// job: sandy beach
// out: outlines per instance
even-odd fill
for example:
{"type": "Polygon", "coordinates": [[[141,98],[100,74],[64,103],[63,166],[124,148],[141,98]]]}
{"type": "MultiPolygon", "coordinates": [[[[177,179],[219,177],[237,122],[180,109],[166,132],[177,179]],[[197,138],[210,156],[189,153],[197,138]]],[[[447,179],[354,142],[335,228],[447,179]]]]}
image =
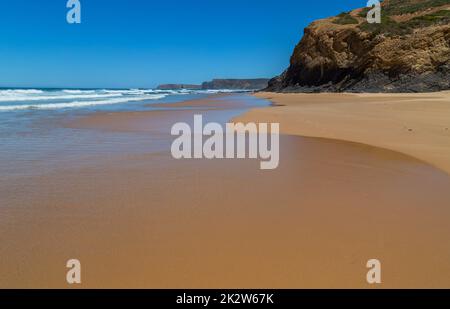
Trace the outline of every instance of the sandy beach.
{"type": "MultiPolygon", "coordinates": [[[[428,153],[425,146],[419,147],[421,139],[439,131],[445,119],[445,94],[427,95],[427,99],[409,99],[402,96],[381,99],[371,95],[312,95],[303,103],[302,95],[257,94],[286,106],[253,109],[237,119],[251,121],[280,121],[282,132],[279,169],[262,172],[256,160],[173,160],[169,150],[136,154],[125,150],[114,156],[103,156],[82,167],[69,164],[47,173],[4,183],[0,188],[0,258],[0,287],[65,287],[66,260],[76,258],[82,262],[84,288],[371,288],[366,281],[366,262],[375,257],[383,264],[382,288],[450,288],[450,175],[425,162],[425,157],[414,158],[401,149],[389,150],[385,145],[369,146],[377,141],[401,145],[410,134],[417,139],[417,151],[436,159],[433,165],[446,167],[435,150],[447,146],[445,133],[436,135],[428,153]],[[395,122],[383,117],[379,121],[393,126],[401,123],[414,131],[394,131],[367,119],[383,108],[403,111],[402,103],[411,115],[399,113],[395,122]],[[418,117],[421,105],[434,96],[444,96],[431,102],[429,112],[433,125],[418,117]],[[346,138],[340,132],[353,132],[357,143],[341,141],[346,138]],[[376,141],[357,140],[364,132],[376,141]],[[327,139],[304,137],[298,135],[327,137],[327,139]],[[357,123],[359,114],[367,115],[357,123]],[[361,101],[367,108],[355,106],[361,101]]],[[[74,119],[61,119],[61,126],[93,134],[126,133],[130,149],[155,140],[155,136],[170,144],[167,128],[176,121],[189,121],[195,112],[211,119],[230,119],[236,113],[253,105],[247,95],[214,97],[169,105],[160,111],[97,113],[74,119]]]]}
{"type": "Polygon", "coordinates": [[[340,302],[364,308],[369,304],[416,303],[449,298],[440,291],[450,289],[450,0],[292,1],[127,1],[45,0],[41,1],[5,1],[1,8],[0,81],[0,291],[5,290],[2,305],[32,302],[70,303],[132,306],[141,302],[161,309],[174,304],[208,308],[219,304],[288,305],[334,307],[340,302]],[[392,301],[383,294],[397,294],[392,301]]]}
{"type": "Polygon", "coordinates": [[[436,93],[408,94],[295,94],[259,93],[255,96],[270,100],[278,107],[274,108],[253,110],[235,121],[244,121],[281,122],[281,132],[286,134],[303,136],[327,138],[355,142],[397,151],[427,162],[449,173],[450,172],[450,92],[438,92],[436,93]]]}

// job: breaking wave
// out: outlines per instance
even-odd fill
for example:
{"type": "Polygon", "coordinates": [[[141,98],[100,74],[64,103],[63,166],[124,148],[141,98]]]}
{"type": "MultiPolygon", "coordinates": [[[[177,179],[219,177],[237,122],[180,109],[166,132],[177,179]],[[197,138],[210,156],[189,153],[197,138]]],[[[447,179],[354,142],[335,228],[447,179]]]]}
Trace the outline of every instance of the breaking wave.
{"type": "Polygon", "coordinates": [[[37,109],[41,110],[50,109],[73,108],[87,107],[90,106],[104,105],[117,104],[135,101],[154,100],[164,98],[164,95],[149,95],[145,96],[130,98],[120,98],[103,100],[91,101],[76,101],[65,103],[57,103],[35,104],[12,105],[4,106],[0,106],[0,111],[22,110],[31,109],[37,109]]]}

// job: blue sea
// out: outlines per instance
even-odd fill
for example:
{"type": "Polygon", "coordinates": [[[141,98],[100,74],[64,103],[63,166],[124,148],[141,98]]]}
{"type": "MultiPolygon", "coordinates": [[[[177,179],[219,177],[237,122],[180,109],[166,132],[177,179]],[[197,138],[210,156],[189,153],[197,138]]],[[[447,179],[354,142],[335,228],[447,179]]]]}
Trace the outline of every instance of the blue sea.
{"type": "Polygon", "coordinates": [[[181,96],[203,96],[218,93],[245,92],[241,91],[222,89],[224,90],[190,90],[186,89],[176,90],[135,89],[0,89],[0,113],[22,111],[45,110],[73,110],[78,109],[101,110],[132,110],[139,109],[143,104],[147,104],[151,101],[157,101],[161,102],[165,99],[172,101],[182,100],[181,96]]]}
{"type": "Polygon", "coordinates": [[[243,91],[229,90],[165,90],[143,89],[0,89],[0,176],[0,185],[14,181],[20,183],[20,179],[25,177],[45,174],[66,167],[95,164],[96,160],[106,160],[113,157],[154,152],[166,151],[171,148],[167,137],[136,132],[111,132],[87,129],[70,128],[63,124],[67,121],[99,112],[144,111],[165,109],[160,103],[173,103],[196,99],[201,99],[214,94],[225,93],[230,94],[232,98],[245,103],[243,108],[215,111],[208,111],[209,120],[226,121],[253,106],[269,105],[267,101],[261,100],[247,94],[243,91]],[[159,105],[152,108],[152,103],[159,105]]]}

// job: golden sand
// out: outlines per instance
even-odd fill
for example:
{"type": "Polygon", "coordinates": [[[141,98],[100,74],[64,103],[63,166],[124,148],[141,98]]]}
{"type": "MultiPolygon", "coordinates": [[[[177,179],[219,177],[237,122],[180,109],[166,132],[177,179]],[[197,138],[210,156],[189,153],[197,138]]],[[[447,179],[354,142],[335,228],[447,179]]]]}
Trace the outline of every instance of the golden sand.
{"type": "Polygon", "coordinates": [[[281,122],[281,132],[288,134],[313,137],[321,137],[362,143],[401,152],[434,165],[450,173],[450,92],[440,92],[421,94],[293,94],[259,93],[258,97],[269,99],[279,107],[253,110],[235,120],[244,121],[281,122]]]}
{"type": "MultiPolygon", "coordinates": [[[[82,266],[82,287],[89,288],[336,288],[373,288],[366,283],[366,261],[375,258],[382,262],[382,288],[437,287],[450,289],[450,176],[425,163],[400,153],[360,144],[324,139],[281,136],[280,167],[272,171],[261,171],[257,160],[173,160],[168,152],[101,159],[86,167],[67,166],[55,172],[32,177],[0,187],[0,287],[69,287],[65,280],[66,260],[78,258],[82,266]]],[[[142,132],[152,132],[157,118],[163,128],[192,115],[166,112],[144,112],[140,113],[104,113],[86,117],[66,125],[83,130],[142,132]]],[[[320,117],[312,101],[304,104],[251,111],[245,118],[254,120],[277,119],[285,131],[294,133],[295,123],[308,124],[309,132],[330,132],[322,128],[322,122],[305,116],[301,110],[305,106],[307,115],[320,117]]],[[[354,112],[348,111],[349,119],[342,127],[365,132],[363,124],[356,126],[354,112]]],[[[331,105],[350,104],[344,96],[338,95],[342,102],[324,103],[323,111],[334,110],[331,105]]],[[[337,114],[329,115],[338,130],[337,114]]],[[[375,136],[387,133],[386,129],[380,128],[375,136]]],[[[417,131],[416,120],[407,124],[417,131]]],[[[310,96],[320,101],[328,96],[310,96]]]]}

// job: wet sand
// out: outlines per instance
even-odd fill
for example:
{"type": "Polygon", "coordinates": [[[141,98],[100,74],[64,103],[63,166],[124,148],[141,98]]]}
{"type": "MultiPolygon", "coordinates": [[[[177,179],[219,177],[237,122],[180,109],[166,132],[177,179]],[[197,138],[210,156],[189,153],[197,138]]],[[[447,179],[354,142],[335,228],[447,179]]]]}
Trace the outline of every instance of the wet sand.
{"type": "MultiPolygon", "coordinates": [[[[371,287],[366,283],[366,262],[375,257],[382,262],[382,288],[450,287],[450,176],[426,163],[400,153],[356,143],[285,135],[281,137],[280,167],[272,171],[260,171],[258,160],[173,160],[169,151],[136,155],[125,154],[104,161],[100,160],[82,168],[67,166],[51,173],[26,178],[19,183],[8,183],[0,187],[0,287],[68,287],[65,281],[67,259],[76,258],[82,262],[82,287],[147,288],[323,288],[371,287]]],[[[100,113],[63,124],[83,130],[147,133],[151,136],[159,129],[169,127],[172,122],[188,120],[195,111],[152,111],[140,113],[100,113]]]]}

